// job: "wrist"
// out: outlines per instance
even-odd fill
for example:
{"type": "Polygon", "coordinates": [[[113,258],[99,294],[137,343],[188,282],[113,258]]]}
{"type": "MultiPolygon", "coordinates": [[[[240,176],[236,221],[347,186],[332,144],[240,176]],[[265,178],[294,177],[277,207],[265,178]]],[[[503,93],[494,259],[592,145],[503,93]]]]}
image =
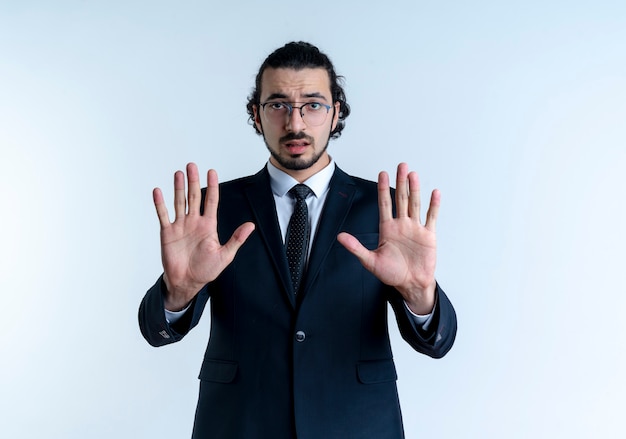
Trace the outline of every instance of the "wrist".
{"type": "Polygon", "coordinates": [[[178,312],[187,308],[197,293],[202,288],[184,288],[178,287],[172,284],[164,272],[163,278],[163,282],[165,289],[163,292],[163,303],[166,310],[173,312],[178,312]]]}
{"type": "Polygon", "coordinates": [[[436,282],[434,279],[426,288],[416,288],[401,290],[403,289],[398,289],[403,297],[406,304],[413,313],[419,315],[426,315],[432,313],[434,309],[436,297],[436,282]]]}
{"type": "Polygon", "coordinates": [[[185,302],[173,300],[169,300],[167,296],[165,296],[164,299],[164,306],[165,310],[172,312],[178,312],[182,311],[187,308],[190,302],[185,302]]]}

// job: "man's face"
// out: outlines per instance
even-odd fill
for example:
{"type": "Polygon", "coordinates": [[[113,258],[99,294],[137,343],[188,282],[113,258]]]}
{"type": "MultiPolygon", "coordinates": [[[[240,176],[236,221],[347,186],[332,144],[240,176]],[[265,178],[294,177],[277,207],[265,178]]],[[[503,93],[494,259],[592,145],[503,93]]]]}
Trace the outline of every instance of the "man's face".
{"type": "MultiPolygon", "coordinates": [[[[328,72],[322,68],[308,68],[297,70],[286,68],[267,68],[262,75],[260,99],[261,104],[269,102],[264,110],[261,106],[254,106],[254,118],[256,126],[263,135],[267,147],[271,154],[270,162],[298,180],[303,181],[323,168],[330,162],[326,151],[331,131],[335,128],[339,113],[339,103],[333,103],[328,72]],[[313,108],[320,108],[319,104],[331,106],[322,123],[310,123],[307,114],[303,119],[299,108],[294,108],[289,116],[286,111],[283,117],[278,117],[272,108],[280,108],[282,103],[287,103],[295,107],[313,103],[313,108]]],[[[326,113],[326,109],[322,107],[322,112],[326,113]]],[[[305,108],[305,113],[310,109],[305,108]]]]}

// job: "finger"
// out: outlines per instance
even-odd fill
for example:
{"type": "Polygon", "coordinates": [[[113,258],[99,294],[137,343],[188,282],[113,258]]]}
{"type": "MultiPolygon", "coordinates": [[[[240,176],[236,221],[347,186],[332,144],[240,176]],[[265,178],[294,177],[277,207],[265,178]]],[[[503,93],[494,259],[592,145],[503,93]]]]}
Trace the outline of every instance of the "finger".
{"type": "Polygon", "coordinates": [[[187,166],[187,176],[188,196],[188,200],[189,214],[193,215],[197,215],[200,211],[201,197],[201,192],[199,175],[197,167],[194,163],[189,163],[187,166]]]}
{"type": "Polygon", "coordinates": [[[408,176],[409,196],[409,202],[408,215],[414,220],[421,224],[420,212],[421,206],[420,184],[418,174],[415,172],[410,172],[408,176]]]}
{"type": "Polygon", "coordinates": [[[436,232],[436,223],[438,215],[441,199],[441,195],[439,190],[435,189],[432,193],[429,208],[427,214],[426,222],[425,227],[432,232],[436,232]]]}
{"type": "Polygon", "coordinates": [[[181,171],[177,171],[174,176],[174,201],[175,213],[176,219],[183,218],[186,212],[186,203],[185,188],[184,173],[181,171]]]}
{"type": "Polygon", "coordinates": [[[169,227],[170,222],[168,213],[161,190],[158,188],[153,189],[153,199],[159,221],[161,228],[169,227]]]}
{"type": "Polygon", "coordinates": [[[378,199],[379,213],[380,221],[384,221],[389,220],[393,218],[392,206],[389,182],[389,177],[387,173],[383,171],[379,173],[378,180],[378,199]]]}
{"type": "Polygon", "coordinates": [[[207,189],[205,195],[205,203],[203,215],[207,217],[210,221],[217,221],[217,210],[219,202],[219,185],[217,173],[215,170],[211,169],[207,173],[207,189]]]}
{"type": "Polygon", "coordinates": [[[352,235],[345,232],[341,232],[337,237],[338,242],[344,246],[349,252],[356,256],[361,263],[367,270],[372,271],[374,266],[374,253],[365,247],[352,235]]]}
{"type": "Polygon", "coordinates": [[[397,168],[396,181],[396,210],[398,218],[409,217],[408,208],[408,200],[409,192],[407,176],[408,172],[408,165],[405,163],[400,163],[397,168]]]}

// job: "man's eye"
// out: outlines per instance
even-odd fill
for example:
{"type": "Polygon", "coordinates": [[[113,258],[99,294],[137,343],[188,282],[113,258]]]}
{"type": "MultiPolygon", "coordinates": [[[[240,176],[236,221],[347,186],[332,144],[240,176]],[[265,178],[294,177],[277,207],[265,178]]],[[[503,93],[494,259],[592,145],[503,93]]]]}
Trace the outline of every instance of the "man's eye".
{"type": "Polygon", "coordinates": [[[310,109],[314,111],[319,110],[323,107],[322,106],[321,104],[316,102],[311,102],[313,103],[308,103],[307,105],[309,108],[310,109]]]}
{"type": "Polygon", "coordinates": [[[280,111],[285,109],[287,107],[282,103],[276,102],[270,104],[270,108],[273,110],[280,111]]]}

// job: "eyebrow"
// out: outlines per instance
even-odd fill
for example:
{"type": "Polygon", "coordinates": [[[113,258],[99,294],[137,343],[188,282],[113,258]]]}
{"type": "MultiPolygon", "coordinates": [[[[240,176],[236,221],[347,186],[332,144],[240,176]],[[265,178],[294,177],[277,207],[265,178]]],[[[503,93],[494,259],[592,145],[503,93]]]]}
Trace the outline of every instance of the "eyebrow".
{"type": "MultiPolygon", "coordinates": [[[[327,101],[326,97],[320,93],[318,92],[314,92],[312,93],[308,93],[301,96],[304,98],[318,98],[327,101]]],[[[272,93],[266,98],[266,102],[267,101],[275,99],[286,99],[287,97],[288,96],[282,93],[272,93]]]]}

